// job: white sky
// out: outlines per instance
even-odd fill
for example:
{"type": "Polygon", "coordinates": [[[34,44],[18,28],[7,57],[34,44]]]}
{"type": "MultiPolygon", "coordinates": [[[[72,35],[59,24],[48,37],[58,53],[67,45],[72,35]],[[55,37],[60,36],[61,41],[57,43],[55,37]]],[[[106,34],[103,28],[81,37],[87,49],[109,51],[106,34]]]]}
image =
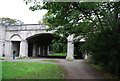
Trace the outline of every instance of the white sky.
{"type": "Polygon", "coordinates": [[[29,10],[30,5],[26,5],[24,1],[23,3],[23,0],[0,0],[0,17],[9,17],[9,18],[21,20],[23,22],[25,23],[23,24],[38,24],[38,21],[42,19],[43,15],[48,11],[44,10],[40,10],[34,11],[34,12],[29,10]]]}

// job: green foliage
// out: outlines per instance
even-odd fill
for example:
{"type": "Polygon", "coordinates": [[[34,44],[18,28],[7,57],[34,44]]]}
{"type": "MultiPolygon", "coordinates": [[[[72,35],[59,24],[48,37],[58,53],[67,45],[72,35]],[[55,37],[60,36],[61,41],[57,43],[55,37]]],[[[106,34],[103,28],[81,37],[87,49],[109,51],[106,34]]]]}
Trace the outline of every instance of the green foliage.
{"type": "Polygon", "coordinates": [[[7,26],[10,25],[22,25],[24,23],[21,21],[16,19],[6,18],[2,17],[4,18],[0,18],[0,24],[7,26]]]}
{"type": "Polygon", "coordinates": [[[103,67],[105,67],[106,71],[107,71],[115,75],[120,76],[120,72],[119,74],[120,68],[119,70],[120,66],[120,63],[119,65],[120,59],[120,53],[119,55],[120,51],[120,34],[117,34],[115,33],[111,30],[106,29],[106,30],[100,32],[96,32],[94,35],[93,33],[89,34],[88,40],[86,40],[86,42],[82,47],[82,49],[86,50],[85,52],[89,53],[91,55],[91,59],[92,63],[99,65],[103,67]]]}
{"type": "Polygon", "coordinates": [[[0,60],[6,60],[4,58],[0,58],[0,60]]]}
{"type": "MultiPolygon", "coordinates": [[[[111,2],[91,2],[93,3],[85,2],[63,2],[65,3],[59,2],[44,2],[42,7],[38,9],[44,9],[48,10],[47,14],[45,15],[45,19],[50,27],[48,30],[56,29],[58,30],[54,33],[57,34],[65,36],[63,35],[67,36],[66,37],[71,34],[74,34],[75,37],[78,37],[77,41],[78,41],[82,38],[85,38],[86,42],[83,44],[82,48],[83,52],[90,54],[92,59],[93,63],[103,66],[109,72],[114,74],[118,76],[120,76],[120,54],[119,56],[120,50],[120,19],[118,18],[118,14],[120,14],[120,10],[119,8],[120,2],[113,3],[111,2]]],[[[37,10],[39,10],[33,7],[32,8],[32,9],[37,10]]]]}
{"type": "Polygon", "coordinates": [[[63,79],[64,77],[64,72],[62,68],[58,65],[45,63],[31,62],[33,63],[29,62],[3,62],[2,65],[3,71],[2,69],[3,73],[2,75],[3,79],[63,79]]]}
{"type": "Polygon", "coordinates": [[[63,37],[58,35],[57,34],[56,39],[53,40],[51,45],[50,46],[52,51],[59,53],[63,52],[61,53],[67,52],[67,40],[65,36],[63,37]]]}

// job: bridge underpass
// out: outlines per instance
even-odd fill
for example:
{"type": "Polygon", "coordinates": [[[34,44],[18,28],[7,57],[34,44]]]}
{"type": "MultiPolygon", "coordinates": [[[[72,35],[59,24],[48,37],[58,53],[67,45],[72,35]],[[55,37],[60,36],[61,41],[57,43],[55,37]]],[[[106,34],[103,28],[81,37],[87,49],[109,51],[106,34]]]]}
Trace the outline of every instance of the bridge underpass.
{"type": "Polygon", "coordinates": [[[34,57],[47,56],[49,53],[49,46],[54,38],[55,37],[51,34],[50,34],[42,33],[44,34],[39,34],[32,36],[28,38],[27,37],[28,45],[28,56],[30,57],[34,57]]]}
{"type": "MultiPolygon", "coordinates": [[[[58,58],[66,58],[66,56],[51,56],[47,55],[53,50],[50,50],[51,46],[50,48],[50,44],[53,42],[51,41],[57,37],[52,36],[54,35],[52,34],[47,33],[43,33],[41,34],[37,34],[32,36],[28,38],[27,37],[28,45],[28,57],[43,57],[58,58]]],[[[74,58],[78,59],[83,58],[82,54],[79,49],[81,48],[79,48],[81,45],[83,43],[77,42],[75,43],[74,44],[74,48],[75,46],[74,51],[75,53],[74,58]],[[79,44],[80,46],[78,46],[79,44]]]]}
{"type": "MultiPolygon", "coordinates": [[[[54,37],[52,35],[56,30],[47,31],[45,30],[49,27],[48,26],[36,24],[27,24],[23,25],[14,25],[5,27],[5,26],[0,25],[1,34],[0,39],[0,48],[1,46],[0,53],[1,57],[4,54],[5,57],[9,58],[13,57],[13,52],[15,49],[17,57],[25,57],[36,56],[34,57],[39,56],[44,56],[48,54],[49,53],[48,49],[49,51],[49,46],[51,42],[54,37]]],[[[73,43],[74,35],[71,35],[67,37],[67,52],[66,59],[74,59],[74,45],[73,43]]]]}

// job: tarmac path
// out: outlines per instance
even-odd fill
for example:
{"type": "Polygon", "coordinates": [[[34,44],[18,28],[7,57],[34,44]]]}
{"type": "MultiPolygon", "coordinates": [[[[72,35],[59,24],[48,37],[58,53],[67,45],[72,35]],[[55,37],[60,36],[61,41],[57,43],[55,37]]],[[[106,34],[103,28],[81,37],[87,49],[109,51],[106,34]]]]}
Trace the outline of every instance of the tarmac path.
{"type": "Polygon", "coordinates": [[[98,71],[89,64],[84,61],[85,60],[80,60],[68,61],[65,59],[50,59],[46,58],[48,59],[44,58],[41,58],[37,59],[18,59],[12,60],[14,59],[9,60],[11,59],[7,60],[2,60],[5,61],[23,61],[34,62],[49,63],[51,62],[46,62],[41,60],[55,60],[59,63],[50,63],[53,64],[57,64],[63,67],[66,72],[67,72],[66,79],[106,79],[101,72],[98,71]]]}

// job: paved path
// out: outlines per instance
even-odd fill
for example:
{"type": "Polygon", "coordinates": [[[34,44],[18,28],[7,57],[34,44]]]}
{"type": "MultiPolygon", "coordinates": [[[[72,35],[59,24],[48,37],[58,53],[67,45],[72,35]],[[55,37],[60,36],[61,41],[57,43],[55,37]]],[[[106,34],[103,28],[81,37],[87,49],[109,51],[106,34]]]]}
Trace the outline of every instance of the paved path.
{"type": "Polygon", "coordinates": [[[45,59],[41,58],[43,59],[39,58],[41,59],[27,59],[17,60],[19,59],[11,60],[3,60],[6,61],[23,61],[38,62],[44,63],[48,63],[50,62],[45,62],[41,60],[55,60],[59,62],[57,63],[53,63],[51,64],[56,64],[60,65],[66,70],[67,74],[66,79],[107,79],[101,74],[103,73],[101,73],[92,67],[91,66],[91,65],[87,63],[83,60],[80,60],[68,61],[64,59],[45,59]]]}
{"type": "Polygon", "coordinates": [[[70,61],[63,60],[59,60],[61,66],[63,66],[67,72],[68,73],[66,77],[68,79],[106,79],[101,72],[98,71],[89,64],[87,63],[83,60],[77,60],[69,62],[70,61]]]}

